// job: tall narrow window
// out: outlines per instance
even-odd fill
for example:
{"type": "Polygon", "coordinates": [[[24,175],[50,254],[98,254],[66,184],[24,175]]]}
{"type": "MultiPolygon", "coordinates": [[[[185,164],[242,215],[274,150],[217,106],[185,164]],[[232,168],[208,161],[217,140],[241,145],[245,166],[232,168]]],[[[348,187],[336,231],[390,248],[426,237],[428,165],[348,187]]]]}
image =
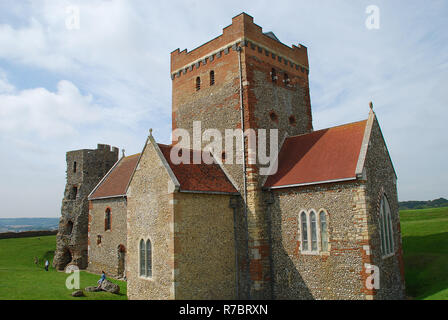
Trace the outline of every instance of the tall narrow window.
{"type": "Polygon", "coordinates": [[[196,91],[199,91],[200,90],[201,82],[200,77],[197,77],[196,80],[196,91]]]}
{"type": "Polygon", "coordinates": [[[327,228],[326,215],[324,211],[321,211],[320,214],[320,221],[321,249],[322,251],[327,252],[328,250],[328,235],[327,228]]]}
{"type": "Polygon", "coordinates": [[[146,250],[145,249],[145,243],[143,239],[140,242],[139,246],[140,256],[140,276],[145,276],[146,269],[145,267],[145,263],[146,259],[145,254],[146,250]]]}
{"type": "Polygon", "coordinates": [[[304,212],[302,212],[300,216],[301,226],[301,231],[302,249],[304,251],[309,251],[308,238],[307,224],[307,220],[306,213],[304,212]]]}
{"type": "Polygon", "coordinates": [[[215,74],[213,70],[211,71],[210,72],[210,86],[214,85],[215,83],[215,74]]]}
{"type": "Polygon", "coordinates": [[[76,199],[78,190],[77,186],[73,186],[72,189],[71,199],[74,200],[76,199]]]}
{"type": "Polygon", "coordinates": [[[385,195],[383,195],[380,206],[380,231],[381,245],[383,256],[392,254],[394,252],[393,229],[391,213],[389,204],[387,199],[385,195]]]}
{"type": "Polygon", "coordinates": [[[148,239],[146,243],[146,277],[152,277],[152,254],[151,241],[148,239]]]}
{"type": "Polygon", "coordinates": [[[277,78],[277,74],[275,69],[273,68],[272,67],[271,74],[271,79],[273,83],[276,83],[277,78]]]}
{"type": "Polygon", "coordinates": [[[107,208],[105,212],[105,230],[110,230],[111,228],[111,212],[110,208],[107,208]]]}
{"type": "Polygon", "coordinates": [[[311,237],[312,251],[316,251],[318,250],[317,239],[317,229],[316,216],[315,212],[311,212],[310,216],[311,232],[311,237]]]}
{"type": "Polygon", "coordinates": [[[73,172],[76,173],[77,169],[77,164],[76,160],[73,164],[73,172]]]}

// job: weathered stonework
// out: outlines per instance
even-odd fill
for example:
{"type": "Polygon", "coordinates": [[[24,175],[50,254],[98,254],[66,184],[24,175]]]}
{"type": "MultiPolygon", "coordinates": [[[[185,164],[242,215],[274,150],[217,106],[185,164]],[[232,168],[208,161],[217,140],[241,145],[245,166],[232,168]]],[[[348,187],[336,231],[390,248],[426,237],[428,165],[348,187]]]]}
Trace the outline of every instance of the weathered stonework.
{"type": "Polygon", "coordinates": [[[125,276],[126,255],[127,231],[127,210],[125,197],[118,197],[106,199],[90,200],[89,221],[89,230],[88,237],[89,241],[88,250],[88,270],[95,273],[100,273],[104,270],[108,276],[117,277],[121,277],[125,276]],[[106,210],[110,210],[111,220],[110,229],[106,230],[105,225],[105,214],[106,210]]]}
{"type": "Polygon", "coordinates": [[[87,196],[114,164],[118,158],[118,150],[115,146],[111,150],[109,145],[98,144],[98,148],[94,150],[87,149],[68,152],[66,156],[67,166],[67,180],[61,210],[61,215],[57,239],[57,246],[53,263],[54,267],[59,270],[63,270],[67,264],[73,264],[82,269],[87,268],[88,238],[88,214],[89,210],[87,196]]]}
{"type": "Polygon", "coordinates": [[[156,146],[148,139],[127,191],[127,220],[127,241],[128,249],[127,278],[128,282],[127,289],[129,299],[147,299],[158,300],[175,298],[174,277],[174,255],[175,251],[174,240],[174,186],[156,150],[156,146]],[[146,278],[139,275],[139,243],[141,239],[150,240],[152,244],[152,251],[153,255],[152,262],[153,278],[146,278]]]}

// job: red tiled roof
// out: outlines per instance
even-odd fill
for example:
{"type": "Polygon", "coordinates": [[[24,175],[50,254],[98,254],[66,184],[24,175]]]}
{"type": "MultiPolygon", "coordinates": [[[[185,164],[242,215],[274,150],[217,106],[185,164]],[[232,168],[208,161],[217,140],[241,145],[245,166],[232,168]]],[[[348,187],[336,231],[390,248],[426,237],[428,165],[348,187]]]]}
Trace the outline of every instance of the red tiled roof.
{"type": "Polygon", "coordinates": [[[131,176],[137,164],[140,154],[136,154],[134,155],[128,156],[121,159],[112,169],[89,198],[90,199],[94,199],[101,198],[118,196],[126,194],[126,188],[129,182],[131,176]]]}
{"type": "Polygon", "coordinates": [[[367,121],[367,120],[330,128],[317,131],[307,134],[286,138],[279,154],[278,171],[267,179],[264,187],[274,187],[303,184],[323,182],[343,179],[354,178],[367,121]]]}
{"type": "Polygon", "coordinates": [[[190,151],[190,164],[185,164],[181,163],[177,165],[172,163],[170,156],[171,150],[173,146],[170,146],[162,144],[158,144],[162,153],[180,184],[180,189],[186,191],[218,192],[237,193],[237,191],[224,173],[219,164],[207,164],[202,162],[199,164],[193,164],[193,153],[197,153],[202,151],[195,151],[184,149],[185,150],[190,151]]]}

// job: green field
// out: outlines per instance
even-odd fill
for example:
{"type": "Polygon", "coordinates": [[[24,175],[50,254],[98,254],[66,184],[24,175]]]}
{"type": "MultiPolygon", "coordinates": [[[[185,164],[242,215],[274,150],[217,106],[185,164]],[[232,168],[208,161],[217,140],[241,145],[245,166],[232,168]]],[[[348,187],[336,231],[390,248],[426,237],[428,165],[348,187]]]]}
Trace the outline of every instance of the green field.
{"type": "MultiPolygon", "coordinates": [[[[120,286],[120,293],[117,295],[105,292],[85,292],[86,297],[75,298],[70,295],[74,290],[68,290],[65,284],[67,278],[70,274],[59,272],[52,268],[47,272],[44,269],[44,259],[48,259],[52,262],[54,252],[56,243],[56,236],[45,236],[39,237],[8,239],[0,239],[0,300],[22,300],[26,299],[35,300],[41,299],[48,300],[60,300],[64,299],[83,300],[126,300],[126,282],[109,279],[120,286]],[[35,256],[39,256],[39,264],[35,266],[34,261],[35,256]]],[[[88,286],[96,286],[99,275],[91,274],[87,272],[80,271],[80,286],[82,289],[88,286]]]]}
{"type": "Polygon", "coordinates": [[[448,208],[431,208],[433,209],[408,210],[400,212],[403,244],[406,286],[407,295],[414,299],[442,300],[448,300],[448,208]]]}

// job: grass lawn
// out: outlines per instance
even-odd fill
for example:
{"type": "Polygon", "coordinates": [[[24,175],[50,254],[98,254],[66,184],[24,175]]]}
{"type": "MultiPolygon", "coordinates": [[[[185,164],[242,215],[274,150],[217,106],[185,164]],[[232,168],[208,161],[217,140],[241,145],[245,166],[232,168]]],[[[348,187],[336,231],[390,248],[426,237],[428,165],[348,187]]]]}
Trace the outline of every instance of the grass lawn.
{"type": "MultiPolygon", "coordinates": [[[[120,294],[117,295],[105,292],[85,292],[86,297],[75,298],[70,295],[75,289],[67,289],[65,284],[68,276],[71,275],[63,272],[58,272],[51,267],[47,273],[44,268],[44,259],[48,259],[52,263],[56,242],[56,236],[44,236],[40,237],[21,238],[11,239],[0,239],[0,300],[22,300],[26,299],[37,300],[126,300],[126,282],[109,279],[120,286],[120,294]],[[39,256],[39,264],[35,266],[34,261],[35,256],[39,256]]],[[[95,286],[100,276],[83,271],[80,271],[80,288],[83,289],[88,286],[95,286]]]]}
{"type": "Polygon", "coordinates": [[[405,270],[406,287],[407,295],[415,299],[442,300],[448,300],[448,208],[431,208],[433,209],[409,210],[400,212],[402,233],[405,270]]]}

